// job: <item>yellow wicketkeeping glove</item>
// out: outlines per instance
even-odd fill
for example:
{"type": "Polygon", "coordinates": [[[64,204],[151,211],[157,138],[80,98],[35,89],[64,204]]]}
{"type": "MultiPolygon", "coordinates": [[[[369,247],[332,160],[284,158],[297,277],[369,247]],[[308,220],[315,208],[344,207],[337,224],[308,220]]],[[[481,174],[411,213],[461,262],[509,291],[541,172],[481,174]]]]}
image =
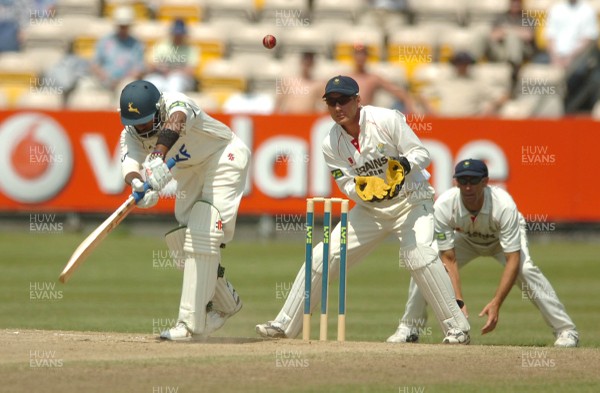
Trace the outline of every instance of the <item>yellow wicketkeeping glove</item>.
{"type": "Polygon", "coordinates": [[[358,176],[354,178],[355,184],[355,188],[358,195],[361,199],[368,202],[381,200],[386,197],[390,188],[383,179],[375,176],[363,177],[365,176],[358,176]]]}
{"type": "Polygon", "coordinates": [[[403,185],[405,180],[405,176],[410,172],[410,165],[405,157],[401,157],[398,159],[388,158],[388,167],[386,171],[386,177],[388,186],[390,187],[388,193],[388,197],[391,198],[395,197],[399,192],[403,185]]]}

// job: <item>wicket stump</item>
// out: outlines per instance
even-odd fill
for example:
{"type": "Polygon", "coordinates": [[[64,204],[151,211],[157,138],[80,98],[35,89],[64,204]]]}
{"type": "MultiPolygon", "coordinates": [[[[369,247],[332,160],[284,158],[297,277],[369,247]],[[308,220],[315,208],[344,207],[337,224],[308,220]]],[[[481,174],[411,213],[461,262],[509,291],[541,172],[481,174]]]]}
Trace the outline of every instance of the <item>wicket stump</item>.
{"type": "Polygon", "coordinates": [[[340,228],[340,258],[339,275],[340,279],[339,288],[338,317],[338,341],[345,341],[346,284],[347,259],[347,220],[349,203],[348,199],[315,197],[307,199],[306,222],[305,276],[304,310],[303,327],[303,340],[310,340],[311,298],[311,292],[313,249],[314,204],[320,202],[324,203],[323,247],[322,287],[321,300],[320,333],[320,341],[327,341],[329,272],[330,250],[331,219],[332,203],[340,203],[341,207],[340,228]]]}

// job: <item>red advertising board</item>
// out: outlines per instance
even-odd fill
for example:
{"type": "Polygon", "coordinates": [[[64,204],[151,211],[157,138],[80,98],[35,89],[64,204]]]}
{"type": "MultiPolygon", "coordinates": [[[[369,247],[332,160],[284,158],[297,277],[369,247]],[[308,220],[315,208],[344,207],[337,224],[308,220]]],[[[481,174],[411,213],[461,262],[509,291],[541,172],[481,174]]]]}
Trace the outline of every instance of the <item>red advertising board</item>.
{"type": "MultiPolygon", "coordinates": [[[[491,183],[503,186],[512,194],[522,213],[534,221],[546,220],[563,221],[600,221],[600,207],[595,203],[600,191],[600,187],[593,177],[598,167],[596,135],[600,133],[600,123],[589,119],[539,120],[515,121],[492,119],[436,119],[409,115],[408,121],[431,153],[432,163],[428,169],[432,174],[432,182],[438,194],[452,186],[452,171],[455,163],[462,158],[481,158],[488,163],[491,183]]],[[[121,179],[118,139],[122,128],[116,112],[67,112],[14,111],[0,113],[0,212],[111,212],[125,199],[129,191],[121,179]]],[[[306,196],[341,196],[325,165],[320,149],[320,143],[332,124],[328,116],[246,116],[214,115],[231,127],[251,148],[253,155],[245,197],[240,208],[240,214],[298,214],[304,212],[306,196]]],[[[173,199],[165,197],[152,212],[171,213],[173,199]]]]}

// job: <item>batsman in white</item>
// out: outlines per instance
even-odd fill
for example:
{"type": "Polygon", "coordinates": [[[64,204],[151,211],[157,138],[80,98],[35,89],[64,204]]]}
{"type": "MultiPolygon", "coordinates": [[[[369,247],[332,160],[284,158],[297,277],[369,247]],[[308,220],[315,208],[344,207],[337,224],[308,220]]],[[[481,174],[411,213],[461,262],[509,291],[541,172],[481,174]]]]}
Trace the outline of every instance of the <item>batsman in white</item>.
{"type": "Polygon", "coordinates": [[[160,338],[171,340],[189,340],[194,336],[205,337],[221,327],[228,318],[240,310],[242,303],[233,287],[224,277],[224,270],[220,265],[220,249],[233,238],[238,209],[242,196],[251,152],[238,137],[224,124],[207,115],[193,100],[181,93],[162,93],[150,82],[139,80],[129,84],[121,91],[120,108],[121,121],[125,127],[121,134],[122,173],[125,181],[135,191],[143,190],[144,177],[151,187],[137,206],[143,208],[150,208],[157,203],[160,191],[174,178],[177,184],[176,193],[175,216],[180,226],[165,236],[172,255],[184,261],[183,285],[177,325],[161,333],[160,338]],[[170,171],[164,161],[173,157],[177,165],[170,171]]]}
{"type": "MultiPolygon", "coordinates": [[[[433,309],[445,335],[444,343],[468,343],[470,326],[457,303],[450,279],[434,249],[433,189],[428,181],[429,175],[425,169],[430,163],[429,154],[407,123],[404,115],[397,111],[371,106],[361,106],[358,83],[348,76],[337,76],[327,82],[323,98],[335,123],[323,143],[323,153],[329,168],[341,191],[357,204],[349,211],[347,239],[347,262],[349,269],[359,262],[390,235],[398,240],[400,265],[406,268],[422,290],[433,309]]],[[[257,333],[264,337],[294,338],[301,332],[304,295],[304,265],[297,276],[284,305],[275,320],[255,326],[257,333]]],[[[314,246],[311,307],[315,308],[320,297],[323,260],[323,242],[314,246]]],[[[340,227],[338,223],[331,234],[331,278],[339,276],[339,251],[340,227]]]]}
{"type": "MultiPolygon", "coordinates": [[[[498,187],[488,185],[488,168],[482,160],[468,159],[457,163],[454,176],[457,186],[441,194],[435,204],[435,228],[437,243],[441,258],[450,275],[458,299],[463,299],[460,279],[458,269],[480,256],[492,256],[505,267],[498,286],[492,299],[483,309],[479,315],[488,317],[482,329],[482,335],[491,332],[496,327],[499,317],[499,309],[513,285],[518,284],[523,294],[527,296],[540,311],[545,321],[553,330],[556,337],[555,347],[577,347],[579,339],[578,333],[573,322],[567,314],[550,283],[531,259],[528,247],[525,221],[512,198],[506,191],[498,187]]],[[[426,321],[426,309],[427,301],[416,284],[411,280],[405,313],[395,334],[388,338],[387,342],[418,342],[418,332],[426,321]]],[[[466,305],[462,311],[468,316],[466,305]]]]}

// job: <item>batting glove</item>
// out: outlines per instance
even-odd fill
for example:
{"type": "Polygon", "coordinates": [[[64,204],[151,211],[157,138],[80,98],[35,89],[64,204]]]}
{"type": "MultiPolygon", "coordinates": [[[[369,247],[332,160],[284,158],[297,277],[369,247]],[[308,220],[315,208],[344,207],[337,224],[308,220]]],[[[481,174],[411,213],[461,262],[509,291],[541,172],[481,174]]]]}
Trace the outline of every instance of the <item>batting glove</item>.
{"type": "Polygon", "coordinates": [[[375,201],[379,201],[383,199],[387,195],[390,188],[385,182],[384,180],[378,177],[374,176],[365,177],[361,176],[354,177],[355,184],[355,188],[358,195],[362,200],[370,202],[375,201]]]}
{"type": "Polygon", "coordinates": [[[396,196],[402,188],[403,184],[404,184],[406,175],[410,172],[410,164],[406,158],[403,156],[397,159],[392,158],[388,158],[388,167],[386,171],[386,175],[387,183],[390,187],[388,194],[388,198],[392,198],[396,196]]]}
{"type": "MultiPolygon", "coordinates": [[[[145,209],[150,208],[156,205],[159,199],[159,192],[154,190],[150,189],[145,192],[145,193],[143,198],[137,202],[136,206],[145,209]]],[[[131,183],[133,193],[134,192],[144,192],[144,184],[139,178],[134,178],[131,183]]]]}
{"type": "Polygon", "coordinates": [[[162,158],[149,156],[143,166],[144,172],[145,170],[146,179],[151,188],[156,191],[160,191],[171,181],[173,177],[168,167],[162,158]]]}

